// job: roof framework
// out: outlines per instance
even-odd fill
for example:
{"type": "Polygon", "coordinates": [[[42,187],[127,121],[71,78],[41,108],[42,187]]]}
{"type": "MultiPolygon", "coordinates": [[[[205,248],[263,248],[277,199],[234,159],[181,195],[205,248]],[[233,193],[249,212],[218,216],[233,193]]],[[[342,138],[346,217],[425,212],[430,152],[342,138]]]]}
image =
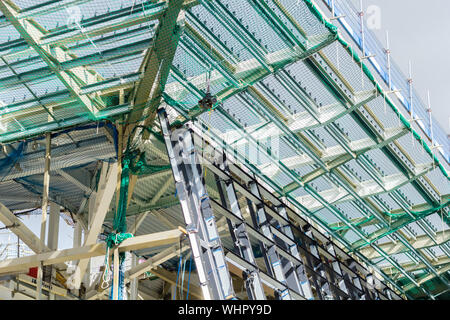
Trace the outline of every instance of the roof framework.
{"type": "MultiPolygon", "coordinates": [[[[0,3],[0,108],[0,142],[9,143],[10,152],[20,150],[19,170],[6,161],[0,169],[7,207],[21,210],[30,207],[22,201],[7,200],[6,191],[12,186],[21,185],[21,191],[39,195],[42,187],[36,185],[45,169],[39,155],[43,149],[33,149],[31,141],[40,142],[42,133],[59,130],[52,156],[52,169],[60,180],[61,187],[72,186],[74,198],[70,199],[66,193],[50,190],[50,197],[75,214],[87,213],[87,199],[92,192],[91,181],[83,180],[83,171],[96,169],[94,161],[120,157],[116,129],[103,124],[103,120],[117,121],[126,128],[124,142],[134,141],[153,163],[168,164],[164,146],[152,136],[139,135],[139,126],[151,126],[158,132],[158,125],[153,125],[156,110],[161,104],[171,107],[173,119],[182,123],[192,122],[196,129],[247,166],[278,195],[284,197],[305,216],[311,218],[348,251],[375,269],[399,289],[412,297],[423,295],[433,297],[448,289],[448,259],[450,255],[448,162],[434,151],[405,118],[351,47],[311,1],[272,0],[268,1],[191,0],[179,1],[46,1],[8,0],[0,3]],[[202,109],[199,103],[208,90],[218,99],[212,110],[202,109]],[[439,283],[435,291],[425,285],[431,280],[439,283]],[[73,130],[74,125],[100,123],[73,130]]],[[[157,211],[177,205],[170,169],[135,178],[127,214],[137,217],[150,212],[159,219],[166,219],[157,211]]],[[[10,224],[6,206],[2,212],[3,224],[10,224]]],[[[24,240],[30,236],[22,230],[19,236],[24,240]]],[[[115,211],[114,198],[109,216],[115,211]]],[[[166,220],[170,228],[177,226],[166,220]]]]}

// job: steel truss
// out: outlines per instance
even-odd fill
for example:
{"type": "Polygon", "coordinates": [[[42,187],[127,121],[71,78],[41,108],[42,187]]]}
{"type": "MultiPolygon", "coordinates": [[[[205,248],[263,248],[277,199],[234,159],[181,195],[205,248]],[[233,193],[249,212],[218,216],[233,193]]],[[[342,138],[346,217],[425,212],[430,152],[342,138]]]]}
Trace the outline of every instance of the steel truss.
{"type": "MultiPolygon", "coordinates": [[[[368,271],[340,249],[326,236],[321,233],[297,214],[281,199],[275,196],[251,175],[229,160],[224,152],[209,146],[205,154],[202,147],[207,143],[199,136],[188,129],[175,129],[171,132],[165,110],[160,110],[159,116],[177,187],[177,193],[180,199],[194,256],[200,274],[204,273],[210,275],[206,280],[201,281],[202,286],[209,287],[215,292],[232,293],[230,272],[244,280],[248,299],[266,299],[268,290],[278,299],[335,299],[339,300],[360,299],[402,299],[397,294],[379,281],[373,282],[373,277],[368,271]],[[223,236],[217,236],[217,242],[223,245],[215,245],[218,255],[207,254],[210,240],[206,239],[201,227],[206,220],[210,221],[213,231],[217,230],[214,223],[221,216],[226,216],[232,245],[224,244],[223,236]],[[209,179],[208,172],[216,183],[219,199],[204,197],[206,205],[202,209],[190,207],[204,195],[205,179],[209,179]],[[217,260],[221,263],[224,255],[229,267],[222,266],[223,273],[219,275],[217,267],[217,260]],[[200,160],[204,169],[200,169],[200,165],[191,165],[193,159],[200,160]],[[197,244],[201,247],[204,254],[195,254],[197,244]],[[192,227],[196,220],[199,225],[198,230],[192,227]],[[197,172],[187,180],[186,175],[197,172]],[[194,185],[200,183],[201,187],[194,185]]],[[[206,297],[225,298],[226,294],[212,295],[206,297]]]]}
{"type": "Polygon", "coordinates": [[[201,167],[198,163],[198,159],[195,152],[191,132],[187,130],[177,130],[171,132],[165,109],[158,111],[160,123],[168,153],[178,195],[182,209],[193,255],[197,268],[201,287],[205,299],[221,300],[234,298],[234,294],[231,279],[225,261],[224,253],[218,233],[208,194],[205,187],[201,167]]]}

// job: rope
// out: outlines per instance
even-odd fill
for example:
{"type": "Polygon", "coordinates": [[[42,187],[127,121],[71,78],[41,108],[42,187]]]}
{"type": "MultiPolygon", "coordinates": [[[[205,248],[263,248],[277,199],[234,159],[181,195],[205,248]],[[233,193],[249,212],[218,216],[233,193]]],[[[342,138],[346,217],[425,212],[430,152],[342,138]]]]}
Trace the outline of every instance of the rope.
{"type": "Polygon", "coordinates": [[[3,168],[9,166],[8,170],[7,171],[2,177],[0,180],[2,183],[5,178],[11,171],[14,167],[20,160],[23,156],[27,146],[27,142],[21,142],[16,150],[13,151],[3,159],[0,160],[0,168],[3,168]]]}
{"type": "Polygon", "coordinates": [[[105,259],[104,266],[105,264],[105,270],[103,276],[103,283],[101,284],[101,288],[103,289],[106,289],[110,282],[111,278],[111,276],[109,272],[110,268],[109,263],[109,248],[107,245],[105,259]]]}
{"type": "Polygon", "coordinates": [[[187,289],[186,300],[188,300],[189,294],[190,280],[192,265],[192,254],[190,258],[189,269],[189,273],[188,278],[187,289]]]}
{"type": "Polygon", "coordinates": [[[181,278],[180,293],[180,297],[184,296],[183,295],[184,280],[185,276],[185,271],[187,259],[184,259],[183,265],[181,278]]]}
{"type": "MultiPolygon", "coordinates": [[[[181,267],[182,257],[180,254],[180,258],[178,268],[176,282],[177,287],[178,285],[178,281],[181,267]]],[[[173,291],[175,291],[173,296],[172,300],[176,300],[176,290],[173,291]]]]}

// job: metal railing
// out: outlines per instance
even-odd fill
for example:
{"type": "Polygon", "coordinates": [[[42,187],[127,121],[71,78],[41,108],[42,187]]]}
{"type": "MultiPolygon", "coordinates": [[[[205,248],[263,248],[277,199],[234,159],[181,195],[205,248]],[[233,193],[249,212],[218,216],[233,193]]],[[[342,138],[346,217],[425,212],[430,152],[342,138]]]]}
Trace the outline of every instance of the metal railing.
{"type": "Polygon", "coordinates": [[[366,58],[381,78],[385,83],[388,91],[392,91],[409,114],[413,108],[411,117],[422,130],[425,135],[446,161],[450,164],[450,145],[448,137],[445,131],[432,116],[430,117],[427,111],[428,107],[422,100],[413,86],[411,94],[413,103],[410,103],[408,77],[403,73],[398,65],[390,57],[390,64],[388,68],[386,48],[380,42],[373,32],[365,25],[364,20],[359,17],[360,12],[349,0],[322,0],[337,20],[364,54],[366,58]],[[364,31],[364,40],[361,32],[362,28],[364,31]],[[361,20],[364,24],[361,29],[361,20]]]}

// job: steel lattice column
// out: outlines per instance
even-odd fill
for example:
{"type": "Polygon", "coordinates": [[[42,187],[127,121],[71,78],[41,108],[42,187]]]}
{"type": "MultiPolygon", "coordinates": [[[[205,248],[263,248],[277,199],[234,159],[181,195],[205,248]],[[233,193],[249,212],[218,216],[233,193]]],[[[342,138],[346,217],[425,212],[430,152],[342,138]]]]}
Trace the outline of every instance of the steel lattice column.
{"type": "MultiPolygon", "coordinates": [[[[233,180],[229,179],[223,182],[217,174],[214,174],[215,176],[223,207],[227,207],[227,199],[232,213],[242,221],[241,223],[235,223],[228,219],[227,220],[229,228],[235,247],[243,259],[256,266],[257,264],[252,250],[251,243],[248,236],[242,214],[235,191],[233,180]],[[225,193],[222,185],[225,186],[226,193],[225,193]]],[[[260,276],[257,270],[248,270],[250,271],[244,272],[245,284],[248,296],[251,300],[265,300],[266,298],[261,281],[260,276]]],[[[227,162],[226,155],[222,153],[222,158],[218,164],[221,170],[222,170],[229,175],[230,173],[227,162]]]]}
{"type": "Polygon", "coordinates": [[[326,273],[323,269],[323,267],[319,253],[318,249],[315,242],[315,238],[311,229],[310,230],[311,225],[307,225],[304,230],[305,234],[313,241],[309,241],[305,244],[308,247],[309,251],[315,258],[314,260],[309,257],[308,261],[313,271],[315,272],[319,271],[321,278],[319,279],[315,277],[316,290],[320,298],[323,299],[326,297],[332,297],[331,289],[329,284],[326,280],[326,273]],[[316,260],[319,263],[315,263],[316,260]],[[325,292],[325,296],[324,295],[325,292]]]}
{"type": "MultiPolygon", "coordinates": [[[[261,248],[263,252],[266,265],[269,272],[272,275],[279,281],[297,292],[302,292],[300,287],[298,278],[292,263],[288,260],[279,256],[276,245],[269,245],[261,244],[261,248]]],[[[247,199],[250,212],[255,228],[260,231],[264,236],[273,241],[276,240],[275,239],[270,227],[270,222],[267,217],[263,203],[253,203],[248,199],[247,199]]],[[[253,179],[249,184],[250,191],[259,198],[261,199],[258,185],[253,179]]],[[[290,300],[291,296],[288,290],[284,290],[279,293],[279,298],[285,300],[290,300]]]]}
{"type": "Polygon", "coordinates": [[[171,165],[177,191],[185,221],[193,256],[195,261],[202,291],[205,299],[212,299],[216,300],[233,299],[235,296],[229,271],[225,261],[224,252],[217,229],[213,213],[202,175],[202,170],[195,152],[192,136],[190,130],[184,129],[178,129],[171,133],[168,118],[164,109],[160,109],[158,113],[165,142],[171,165]]]}
{"type": "MultiPolygon", "coordinates": [[[[309,300],[313,300],[314,298],[305,269],[305,267],[301,264],[295,265],[295,267],[298,278],[303,295],[309,300]]],[[[284,243],[288,251],[296,258],[300,261],[302,261],[301,257],[298,250],[297,245],[293,244],[294,245],[289,245],[288,243],[284,243]]],[[[282,232],[288,236],[289,238],[294,239],[294,236],[290,224],[285,224],[280,226],[282,232]]],[[[288,220],[286,209],[284,205],[276,207],[277,212],[284,218],[288,220]]]]}

